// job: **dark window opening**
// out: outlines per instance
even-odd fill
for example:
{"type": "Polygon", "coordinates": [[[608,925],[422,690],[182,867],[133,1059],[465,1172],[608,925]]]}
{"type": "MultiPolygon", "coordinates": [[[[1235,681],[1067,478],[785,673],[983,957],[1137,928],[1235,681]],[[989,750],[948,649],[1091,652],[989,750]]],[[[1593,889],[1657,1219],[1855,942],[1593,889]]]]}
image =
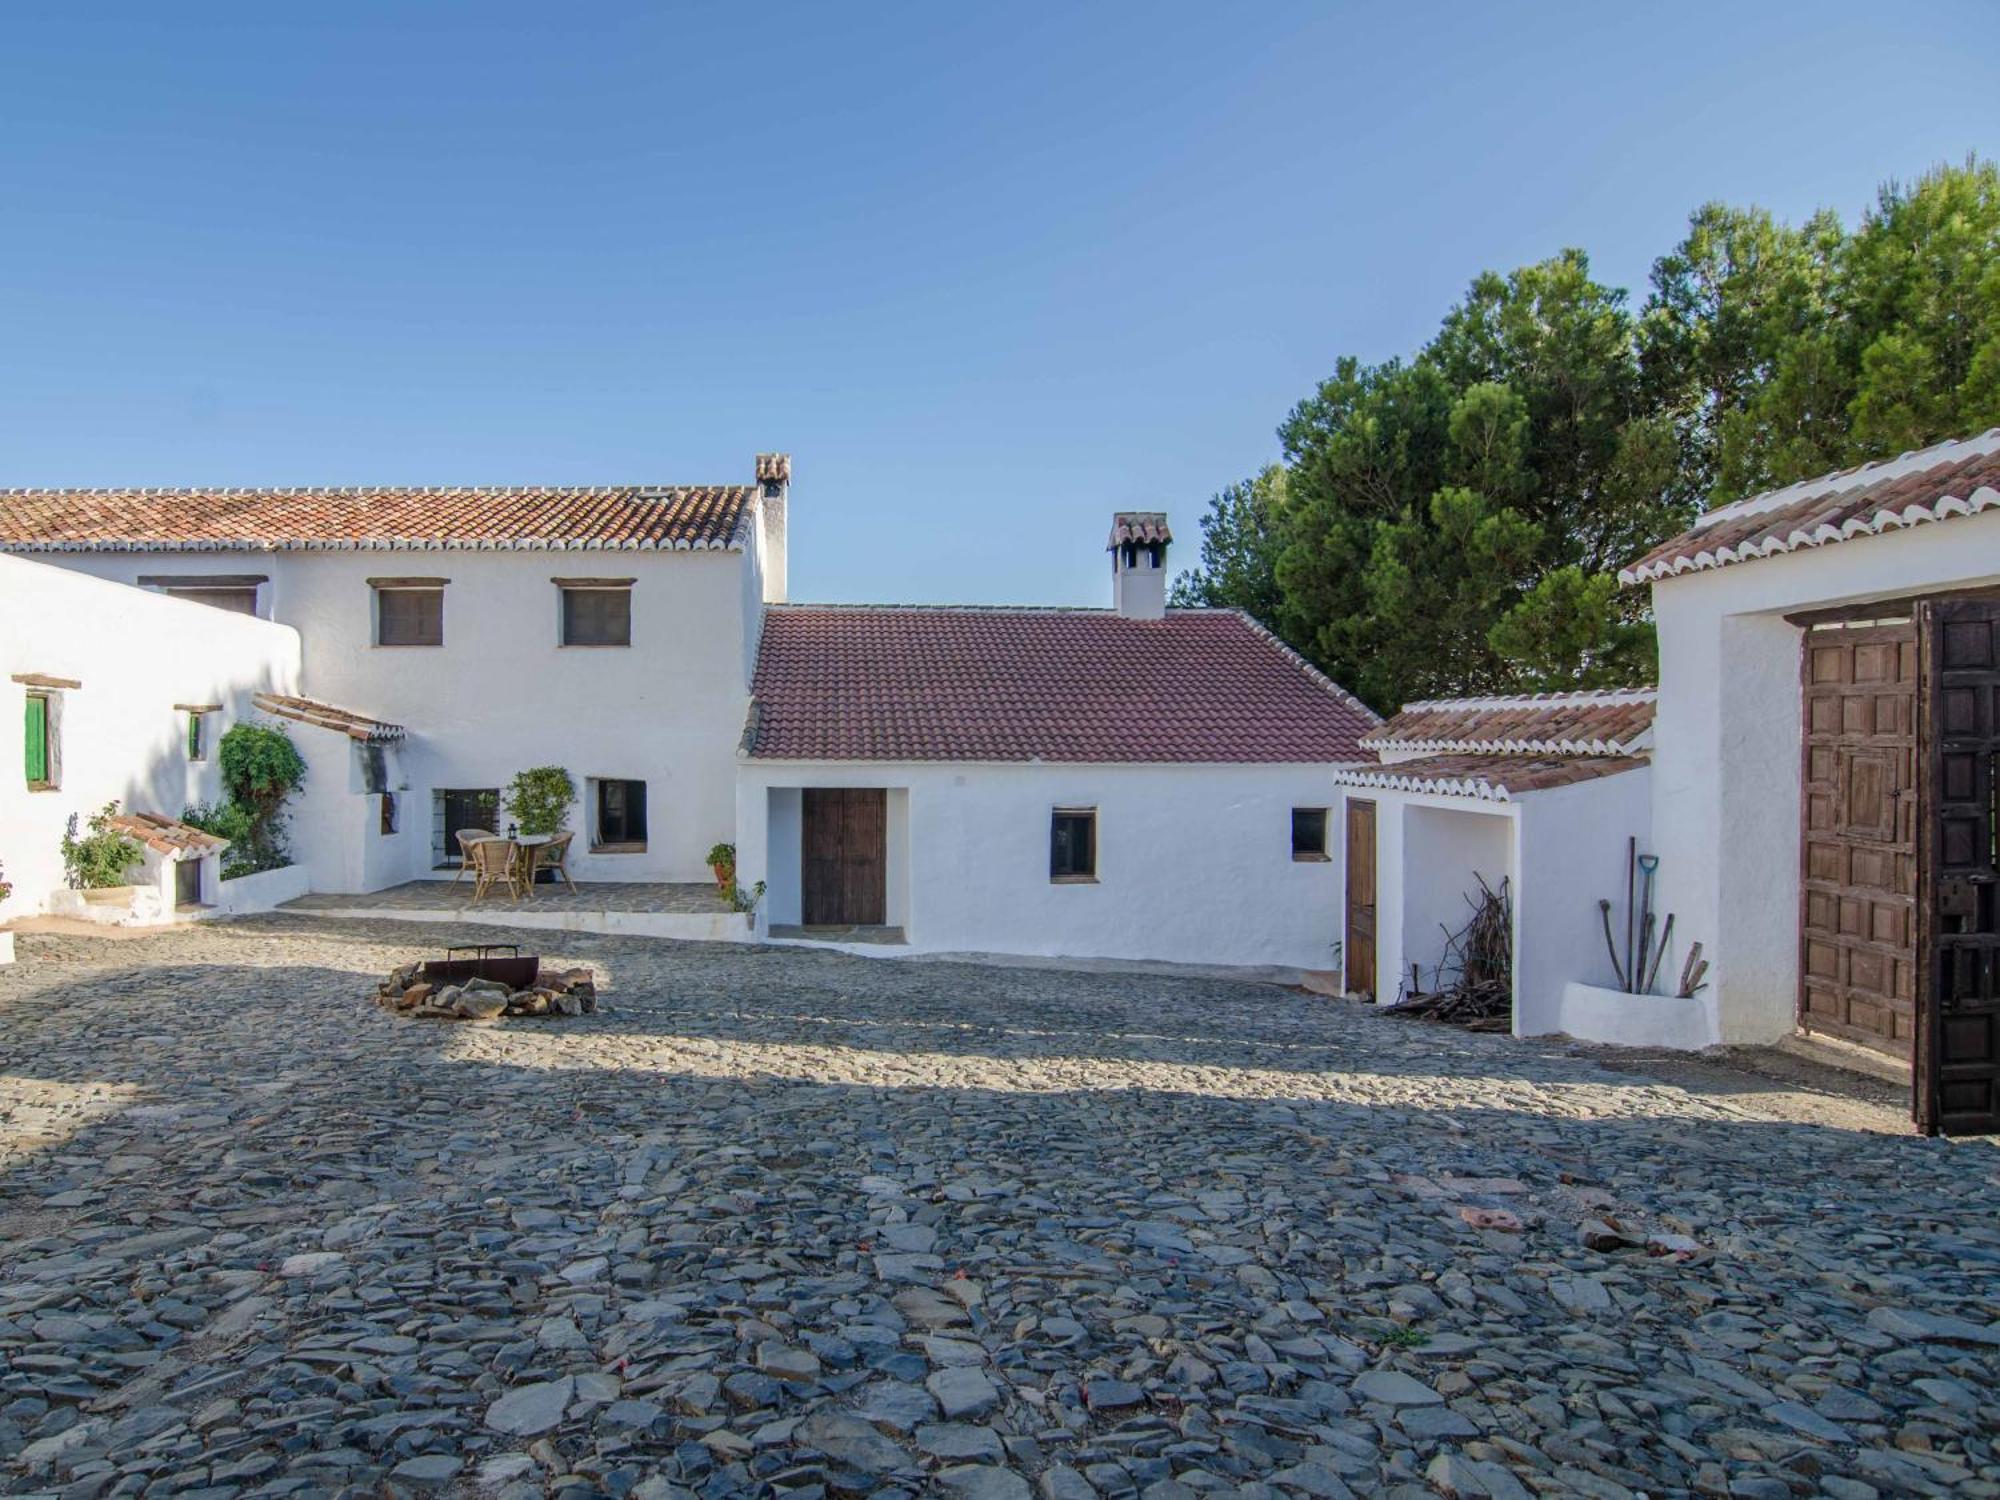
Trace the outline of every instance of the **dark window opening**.
{"type": "Polygon", "coordinates": [[[631,642],[631,591],[626,588],[566,588],[562,589],[562,644],[566,646],[629,646],[631,642]]]}
{"type": "Polygon", "coordinates": [[[1291,813],[1291,850],[1294,861],[1323,861],[1329,857],[1327,843],[1328,809],[1294,807],[1291,813]]]}
{"type": "Polygon", "coordinates": [[[30,693],[26,695],[24,734],[24,759],[26,784],[32,790],[50,789],[55,785],[52,722],[52,699],[48,694],[30,693]]]}
{"type": "Polygon", "coordinates": [[[380,793],[379,835],[386,836],[396,834],[398,826],[398,806],[395,794],[388,792],[380,793]]]}
{"type": "Polygon", "coordinates": [[[198,858],[184,857],[175,864],[176,903],[178,907],[194,907],[203,904],[202,861],[198,858]]]}
{"type": "Polygon", "coordinates": [[[249,616],[257,616],[258,590],[253,586],[237,588],[169,588],[162,591],[171,597],[249,616]]]}
{"type": "Polygon", "coordinates": [[[434,793],[433,840],[433,860],[435,868],[456,868],[462,864],[461,848],[456,836],[461,831],[475,831],[491,834],[501,832],[498,789],[441,789],[434,793]]]}
{"type": "Polygon", "coordinates": [[[377,616],[377,644],[381,646],[442,646],[442,623],[442,588],[377,588],[375,592],[377,616]]]}
{"type": "Polygon", "coordinates": [[[596,839],[593,847],[602,850],[642,850],[647,840],[646,785],[643,781],[600,779],[596,781],[596,839]]]}
{"type": "Polygon", "coordinates": [[[1095,843],[1096,813],[1094,809],[1056,809],[1051,816],[1050,877],[1056,881],[1086,881],[1095,879],[1095,843]]]}

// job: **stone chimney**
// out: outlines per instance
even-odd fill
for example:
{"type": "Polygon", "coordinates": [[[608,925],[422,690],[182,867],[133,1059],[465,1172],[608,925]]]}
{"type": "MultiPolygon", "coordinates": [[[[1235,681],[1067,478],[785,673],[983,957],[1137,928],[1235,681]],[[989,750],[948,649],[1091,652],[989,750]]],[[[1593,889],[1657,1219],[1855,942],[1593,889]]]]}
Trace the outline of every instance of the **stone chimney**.
{"type": "Polygon", "coordinates": [[[766,603],[784,602],[788,596],[787,543],[787,511],[791,466],[790,455],[781,453],[763,453],[756,456],[755,469],[764,558],[763,598],[766,603]]]}
{"type": "Polygon", "coordinates": [[[1165,512],[1122,512],[1116,513],[1108,545],[1114,568],[1114,607],[1123,618],[1139,620],[1158,620],[1164,617],[1167,591],[1166,551],[1172,539],[1165,512]]]}

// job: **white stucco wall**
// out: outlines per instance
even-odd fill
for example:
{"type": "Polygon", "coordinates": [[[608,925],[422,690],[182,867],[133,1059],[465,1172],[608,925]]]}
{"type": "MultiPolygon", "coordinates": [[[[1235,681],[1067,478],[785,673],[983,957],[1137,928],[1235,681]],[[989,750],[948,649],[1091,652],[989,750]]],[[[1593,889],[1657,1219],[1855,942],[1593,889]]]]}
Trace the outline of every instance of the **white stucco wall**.
{"type": "Polygon", "coordinates": [[[1766,1043],[1792,1031],[1796,1009],[1800,838],[1800,630],[1781,617],[1788,612],[2000,585],[2000,512],[1989,512],[1663,580],[1652,591],[1660,638],[1660,690],[1655,730],[1653,817],[1663,903],[1680,912],[1677,941],[1703,940],[1721,1040],[1766,1043]]]}
{"type": "Polygon", "coordinates": [[[743,762],[737,784],[740,883],[768,882],[760,926],[798,921],[799,786],[889,787],[889,915],[915,950],[1159,959],[1179,962],[1336,968],[1342,892],[1339,861],[1294,862],[1289,847],[1293,806],[1331,807],[1337,801],[1328,766],[955,765],[743,762]],[[1057,807],[1094,806],[1098,811],[1098,883],[1053,884],[1048,874],[1050,814],[1057,807]]]}
{"type": "Polygon", "coordinates": [[[364,890],[431,875],[431,799],[438,788],[504,788],[518,770],[548,764],[565,766],[579,785],[570,868],[576,880],[706,881],[708,848],[733,837],[735,769],[763,588],[760,557],[746,552],[509,551],[51,554],[64,567],[129,581],[140,575],[266,573],[272,580],[262,592],[274,617],[304,638],[302,694],[406,727],[400,833],[391,840],[377,836],[377,799],[358,793],[335,802],[328,789],[344,779],[348,742],[329,730],[289,725],[312,765],[311,792],[294,814],[295,845],[311,860],[316,890],[364,890]],[[559,577],[634,577],[631,647],[567,649],[559,644],[559,577]],[[376,647],[369,577],[446,577],[442,647],[376,647]],[[648,838],[644,853],[591,853],[585,783],[596,776],[647,782],[648,838]]]}
{"type": "Polygon", "coordinates": [[[4,749],[0,749],[0,863],[15,892],[0,908],[0,918],[41,912],[64,881],[59,844],[70,814],[86,818],[114,798],[128,809],[178,816],[189,803],[218,801],[221,787],[214,749],[227,727],[252,713],[248,698],[259,691],[296,692],[301,667],[299,634],[288,627],[103,581],[32,560],[0,555],[0,695],[4,695],[4,749]],[[60,786],[55,790],[28,792],[23,767],[24,685],[11,680],[21,672],[78,680],[83,687],[59,691],[60,786]],[[225,705],[206,719],[207,758],[191,762],[186,753],[186,716],[173,708],[176,703],[225,705]]]}
{"type": "MultiPolygon", "coordinates": [[[[1450,933],[1460,930],[1472,916],[1480,878],[1497,891],[1513,874],[1513,820],[1478,811],[1478,804],[1463,800],[1456,805],[1403,805],[1401,809],[1402,910],[1398,924],[1401,930],[1398,967],[1378,974],[1378,995],[1390,994],[1409,981],[1411,965],[1420,965],[1424,986],[1432,985],[1450,933]]],[[[1378,843],[1382,814],[1390,808],[1378,803],[1378,843]]],[[[1378,931],[1381,912],[1378,892],[1378,931]]]]}

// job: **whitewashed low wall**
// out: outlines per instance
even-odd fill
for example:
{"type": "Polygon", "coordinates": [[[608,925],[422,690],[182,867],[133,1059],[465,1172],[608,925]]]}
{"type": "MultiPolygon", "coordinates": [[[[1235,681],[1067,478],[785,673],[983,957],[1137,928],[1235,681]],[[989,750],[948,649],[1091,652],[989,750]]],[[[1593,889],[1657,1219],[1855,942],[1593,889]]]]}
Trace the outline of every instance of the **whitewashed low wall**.
{"type": "Polygon", "coordinates": [[[299,863],[218,882],[215,899],[209,909],[201,914],[206,918],[231,917],[267,912],[308,893],[310,885],[306,868],[299,863]]]}
{"type": "Polygon", "coordinates": [[[15,950],[14,933],[9,930],[0,930],[0,965],[6,965],[15,962],[15,950]]]}
{"type": "Polygon", "coordinates": [[[174,915],[172,905],[165,901],[154,884],[109,887],[85,891],[62,888],[49,892],[46,908],[51,914],[98,925],[117,926],[157,926],[170,924],[174,915]]]}
{"type": "Polygon", "coordinates": [[[1545,1016],[1547,1032],[1564,1034],[1579,1040],[1619,1045],[1695,1051],[1718,1043],[1720,1039],[1713,1007],[1699,996],[1689,999],[1657,995],[1641,995],[1572,981],[1565,986],[1553,1017],[1545,1016]]]}

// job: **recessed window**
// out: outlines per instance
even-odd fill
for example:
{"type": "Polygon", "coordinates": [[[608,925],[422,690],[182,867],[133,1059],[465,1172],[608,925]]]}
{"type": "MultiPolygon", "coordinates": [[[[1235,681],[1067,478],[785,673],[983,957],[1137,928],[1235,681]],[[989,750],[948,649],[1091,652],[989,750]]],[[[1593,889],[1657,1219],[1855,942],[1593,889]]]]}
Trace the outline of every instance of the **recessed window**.
{"type": "Polygon", "coordinates": [[[398,828],[398,808],[397,799],[394,793],[385,792],[380,794],[379,825],[379,835],[384,836],[394,835],[398,828]]]}
{"type": "Polygon", "coordinates": [[[595,835],[592,848],[601,852],[643,852],[647,840],[647,813],[646,782],[634,780],[594,779],[595,835]]]}
{"type": "Polygon", "coordinates": [[[584,581],[558,581],[561,595],[561,645],[573,647],[624,647],[631,645],[631,587],[625,580],[584,581]]]}
{"type": "Polygon", "coordinates": [[[30,692],[25,695],[24,749],[25,782],[29,790],[52,790],[57,786],[54,696],[48,693],[30,692]]]}
{"type": "Polygon", "coordinates": [[[1096,810],[1084,808],[1058,808],[1052,812],[1050,854],[1050,879],[1056,882],[1088,882],[1096,879],[1096,810]]]}
{"type": "Polygon", "coordinates": [[[1309,862],[1324,861],[1329,858],[1327,846],[1328,808],[1320,807],[1296,807],[1291,810],[1291,852],[1293,861],[1309,862]]]}
{"type": "Polygon", "coordinates": [[[441,580],[405,580],[370,580],[375,603],[375,644],[386,647],[434,647],[443,645],[443,585],[441,580]]]}
{"type": "Polygon", "coordinates": [[[204,715],[199,712],[190,711],[187,715],[187,725],[186,746],[188,759],[192,762],[200,762],[206,758],[206,744],[204,726],[204,715]]]}
{"type": "Polygon", "coordinates": [[[140,586],[186,601],[199,603],[231,612],[254,616],[259,614],[259,588],[269,580],[266,575],[229,574],[225,575],[142,575],[136,580],[140,586]]]}

